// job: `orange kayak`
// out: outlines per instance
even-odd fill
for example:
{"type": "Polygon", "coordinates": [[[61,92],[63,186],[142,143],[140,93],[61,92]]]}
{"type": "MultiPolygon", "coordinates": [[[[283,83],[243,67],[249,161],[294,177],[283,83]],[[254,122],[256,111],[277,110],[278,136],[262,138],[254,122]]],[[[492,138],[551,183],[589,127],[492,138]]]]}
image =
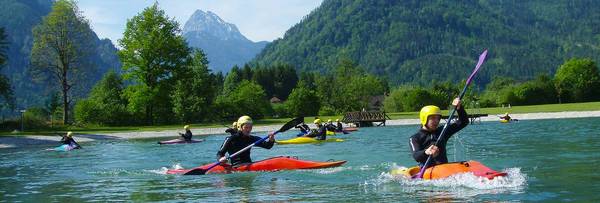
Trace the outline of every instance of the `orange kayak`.
{"type": "MultiPolygon", "coordinates": [[[[476,176],[483,177],[490,179],[500,176],[506,176],[507,174],[503,172],[498,172],[487,167],[479,162],[470,160],[472,161],[455,162],[437,165],[426,169],[423,175],[423,179],[436,179],[445,178],[456,174],[463,173],[472,173],[476,176]]],[[[396,175],[403,175],[408,177],[412,177],[420,172],[420,167],[416,166],[411,168],[403,169],[395,169],[391,171],[391,174],[396,175]]]]}
{"type": "MultiPolygon", "coordinates": [[[[255,162],[249,164],[245,164],[233,167],[226,165],[219,165],[215,167],[208,171],[208,173],[226,173],[244,171],[272,171],[287,170],[310,169],[318,169],[323,168],[336,167],[346,163],[346,161],[316,162],[317,161],[299,160],[299,159],[287,156],[282,156],[278,157],[275,157],[255,162]]],[[[183,174],[194,169],[172,169],[167,171],[167,174],[183,174]]],[[[210,164],[204,165],[197,168],[207,168],[214,164],[210,164]]]]}

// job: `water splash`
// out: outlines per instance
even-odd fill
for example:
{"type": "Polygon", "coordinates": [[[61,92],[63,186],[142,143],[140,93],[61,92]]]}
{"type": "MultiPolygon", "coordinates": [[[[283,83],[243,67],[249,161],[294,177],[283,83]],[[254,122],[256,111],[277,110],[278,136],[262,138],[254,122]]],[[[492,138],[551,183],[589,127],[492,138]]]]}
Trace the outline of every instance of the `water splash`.
{"type": "MultiPolygon", "coordinates": [[[[144,170],[151,173],[162,174],[167,174],[167,171],[170,170],[169,168],[165,167],[161,167],[160,169],[146,170],[144,170]]],[[[173,165],[172,164],[171,169],[183,169],[183,168],[180,163],[177,163],[173,165]]]]}
{"type": "MultiPolygon", "coordinates": [[[[502,170],[508,174],[504,177],[497,177],[491,180],[481,177],[476,176],[471,173],[464,173],[451,176],[447,178],[434,180],[411,179],[411,178],[399,175],[393,175],[388,172],[383,172],[373,179],[364,181],[361,185],[365,191],[389,190],[391,188],[395,188],[409,194],[424,193],[422,196],[437,195],[440,193],[455,198],[462,198],[471,197],[484,194],[495,194],[511,192],[519,193],[523,191],[527,183],[527,176],[521,172],[520,168],[509,168],[502,170]]],[[[406,167],[396,167],[401,169],[406,167]]]]}

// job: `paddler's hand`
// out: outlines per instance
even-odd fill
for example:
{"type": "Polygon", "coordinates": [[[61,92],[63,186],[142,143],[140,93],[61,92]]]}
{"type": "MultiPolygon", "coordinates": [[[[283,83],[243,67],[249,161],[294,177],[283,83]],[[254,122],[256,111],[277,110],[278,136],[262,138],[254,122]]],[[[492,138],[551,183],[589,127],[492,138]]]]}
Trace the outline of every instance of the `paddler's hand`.
{"type": "Polygon", "coordinates": [[[460,98],[455,98],[452,103],[452,105],[456,107],[457,109],[461,108],[461,102],[460,98]]]}
{"type": "Polygon", "coordinates": [[[267,141],[271,142],[274,142],[275,140],[275,132],[271,132],[267,135],[269,136],[269,140],[267,141]]]}
{"type": "Polygon", "coordinates": [[[224,156],[220,158],[219,159],[218,161],[222,164],[228,163],[226,162],[228,161],[227,157],[224,156]]]}
{"type": "Polygon", "coordinates": [[[439,154],[439,150],[437,146],[433,145],[432,145],[427,149],[425,150],[425,154],[428,155],[435,157],[439,154]]]}

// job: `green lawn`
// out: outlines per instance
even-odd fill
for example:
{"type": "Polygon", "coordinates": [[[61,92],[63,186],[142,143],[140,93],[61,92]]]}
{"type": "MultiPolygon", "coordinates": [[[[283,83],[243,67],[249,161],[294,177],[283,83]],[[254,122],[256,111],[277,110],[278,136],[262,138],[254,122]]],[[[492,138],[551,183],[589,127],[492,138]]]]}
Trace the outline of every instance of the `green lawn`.
{"type": "MultiPolygon", "coordinates": [[[[182,130],[184,124],[178,125],[144,126],[110,127],[103,127],[99,126],[87,127],[78,127],[74,126],[64,127],[59,127],[50,129],[28,130],[18,133],[4,132],[0,132],[0,136],[29,135],[51,135],[62,134],[68,131],[73,131],[78,133],[89,134],[123,132],[149,131],[172,130],[182,130]]],[[[479,113],[480,114],[499,115],[508,112],[512,114],[527,113],[546,112],[577,111],[595,111],[600,110],[600,102],[589,102],[585,103],[553,104],[543,105],[521,106],[513,106],[510,108],[494,108],[466,109],[471,114],[479,113]]],[[[418,119],[418,112],[395,112],[386,114],[392,119],[418,119]]],[[[290,118],[271,118],[267,119],[255,120],[256,126],[282,124],[290,120],[290,118]]],[[[191,124],[192,129],[218,127],[223,127],[226,125],[231,125],[231,123],[221,124],[223,123],[213,123],[191,124]]],[[[321,116],[322,121],[340,119],[344,116],[321,116]]],[[[313,123],[315,116],[305,117],[306,123],[313,123]]],[[[443,114],[447,115],[449,111],[443,111],[443,114]]]]}

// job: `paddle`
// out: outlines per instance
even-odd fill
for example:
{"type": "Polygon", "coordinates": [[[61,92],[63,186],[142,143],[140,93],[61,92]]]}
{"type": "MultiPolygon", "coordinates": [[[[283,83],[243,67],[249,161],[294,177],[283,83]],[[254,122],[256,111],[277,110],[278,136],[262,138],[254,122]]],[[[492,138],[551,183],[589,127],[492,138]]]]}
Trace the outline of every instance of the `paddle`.
{"type": "MultiPolygon", "coordinates": [[[[487,54],[487,50],[485,50],[479,57],[478,63],[473,71],[470,76],[469,76],[463,89],[459,96],[459,100],[461,100],[465,93],[469,85],[472,81],[473,78],[480,68],[485,59],[487,54]]],[[[445,133],[449,123],[451,122],[456,111],[456,108],[454,108],[448,118],[448,122],[445,124],[440,135],[437,139],[435,143],[436,147],[438,144],[439,140],[443,137],[445,133]]],[[[423,166],[420,170],[419,173],[412,177],[413,178],[422,178],[425,170],[429,164],[431,160],[432,156],[430,155],[423,166]]]]}
{"type": "MultiPolygon", "coordinates": [[[[303,122],[304,118],[302,117],[296,117],[282,126],[279,130],[275,131],[274,134],[281,133],[279,132],[284,132],[303,122]]],[[[183,174],[184,175],[203,175],[210,170],[220,164],[219,160],[206,169],[198,168],[193,169],[183,174]]],[[[261,139],[249,145],[235,153],[228,156],[228,158],[231,158],[236,156],[243,152],[247,151],[249,149],[255,145],[265,141],[270,136],[266,136],[261,139]]]]}

